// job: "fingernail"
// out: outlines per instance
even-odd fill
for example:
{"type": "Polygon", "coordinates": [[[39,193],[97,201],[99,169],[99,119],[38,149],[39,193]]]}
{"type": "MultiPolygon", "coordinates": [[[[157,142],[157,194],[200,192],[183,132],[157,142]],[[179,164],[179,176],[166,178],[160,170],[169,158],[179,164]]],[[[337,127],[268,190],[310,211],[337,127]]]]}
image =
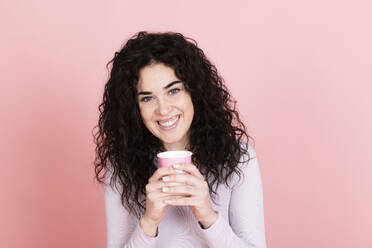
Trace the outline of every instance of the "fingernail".
{"type": "Polygon", "coordinates": [[[177,170],[177,173],[184,173],[184,171],[182,170],[177,170]]]}
{"type": "Polygon", "coordinates": [[[161,179],[164,181],[169,181],[169,177],[167,176],[166,176],[161,179]]]}
{"type": "Polygon", "coordinates": [[[179,164],[175,164],[174,163],[173,168],[179,168],[181,166],[179,164]]]}
{"type": "Polygon", "coordinates": [[[169,188],[167,187],[162,187],[162,191],[164,192],[168,192],[169,190],[169,188]]]}

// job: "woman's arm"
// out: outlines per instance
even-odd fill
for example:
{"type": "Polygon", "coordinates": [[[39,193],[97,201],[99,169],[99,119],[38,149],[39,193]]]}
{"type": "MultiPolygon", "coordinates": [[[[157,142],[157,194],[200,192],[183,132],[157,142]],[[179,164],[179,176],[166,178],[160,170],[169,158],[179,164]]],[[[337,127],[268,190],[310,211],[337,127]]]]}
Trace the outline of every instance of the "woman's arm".
{"type": "Polygon", "coordinates": [[[249,248],[253,247],[258,248],[265,248],[266,246],[264,223],[263,197],[261,177],[257,159],[253,149],[250,149],[249,152],[251,159],[248,163],[242,164],[242,179],[232,189],[229,207],[229,223],[219,215],[217,220],[212,226],[207,229],[202,230],[202,232],[211,247],[232,247],[236,248],[241,247],[249,248]]]}
{"type": "Polygon", "coordinates": [[[106,173],[105,198],[106,219],[107,233],[107,248],[124,248],[147,247],[155,247],[156,242],[157,238],[153,238],[146,235],[142,230],[139,224],[139,220],[134,216],[129,214],[127,210],[126,210],[121,203],[120,194],[117,189],[114,188],[109,185],[109,182],[111,175],[109,171],[106,173]]]}

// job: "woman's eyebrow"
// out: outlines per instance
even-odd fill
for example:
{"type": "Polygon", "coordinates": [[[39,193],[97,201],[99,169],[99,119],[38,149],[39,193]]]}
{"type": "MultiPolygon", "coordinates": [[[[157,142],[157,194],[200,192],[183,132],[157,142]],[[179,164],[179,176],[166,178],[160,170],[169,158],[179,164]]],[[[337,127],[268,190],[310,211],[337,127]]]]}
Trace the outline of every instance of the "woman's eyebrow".
{"type": "MultiPolygon", "coordinates": [[[[171,87],[176,84],[181,83],[183,82],[181,80],[177,80],[172,82],[171,82],[164,87],[164,89],[167,89],[171,87]]],[[[150,95],[153,93],[149,91],[140,91],[142,92],[138,92],[137,95],[150,95]]]]}
{"type": "Polygon", "coordinates": [[[136,94],[139,96],[140,95],[151,95],[152,93],[153,92],[146,91],[142,91],[136,94]]]}
{"type": "Polygon", "coordinates": [[[177,81],[174,81],[168,84],[163,88],[166,89],[167,89],[174,85],[178,83],[182,83],[183,82],[179,80],[175,80],[177,81]]]}

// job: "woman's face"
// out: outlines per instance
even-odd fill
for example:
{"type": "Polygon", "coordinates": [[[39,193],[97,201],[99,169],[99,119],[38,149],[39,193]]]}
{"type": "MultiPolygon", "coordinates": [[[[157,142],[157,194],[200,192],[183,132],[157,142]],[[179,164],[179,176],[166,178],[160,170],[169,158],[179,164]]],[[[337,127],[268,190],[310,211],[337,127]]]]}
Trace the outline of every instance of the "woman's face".
{"type": "Polygon", "coordinates": [[[181,150],[185,149],[188,142],[188,132],[191,125],[194,114],[194,110],[190,94],[185,89],[184,84],[175,74],[173,69],[161,63],[153,63],[140,70],[137,88],[137,98],[142,119],[144,124],[150,132],[160,140],[161,140],[166,150],[181,150]]]}

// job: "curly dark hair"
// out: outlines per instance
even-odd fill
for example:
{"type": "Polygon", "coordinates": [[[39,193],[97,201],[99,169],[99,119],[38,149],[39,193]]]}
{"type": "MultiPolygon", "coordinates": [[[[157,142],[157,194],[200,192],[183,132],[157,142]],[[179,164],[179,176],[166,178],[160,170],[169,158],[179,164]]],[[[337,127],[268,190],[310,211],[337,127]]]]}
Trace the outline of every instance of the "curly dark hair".
{"type": "Polygon", "coordinates": [[[189,132],[189,148],[193,153],[193,162],[201,171],[209,183],[209,188],[213,200],[219,184],[224,183],[228,184],[228,180],[235,172],[240,178],[241,172],[238,166],[243,156],[249,160],[250,158],[247,145],[251,138],[247,133],[236,109],[236,102],[231,96],[216,68],[207,58],[204,53],[197,45],[196,41],[186,37],[179,33],[157,33],[139,32],[127,41],[124,46],[106,66],[112,65],[110,76],[104,88],[103,101],[99,106],[99,114],[98,131],[94,133],[94,139],[96,146],[96,157],[94,162],[96,178],[100,183],[104,183],[107,170],[111,171],[111,186],[121,185],[121,202],[132,213],[138,216],[145,210],[145,187],[149,179],[156,169],[154,162],[157,153],[165,149],[160,140],[150,133],[142,122],[137,99],[137,87],[140,69],[152,63],[162,63],[174,69],[176,76],[184,82],[185,88],[190,94],[194,108],[194,116],[189,132]]]}

